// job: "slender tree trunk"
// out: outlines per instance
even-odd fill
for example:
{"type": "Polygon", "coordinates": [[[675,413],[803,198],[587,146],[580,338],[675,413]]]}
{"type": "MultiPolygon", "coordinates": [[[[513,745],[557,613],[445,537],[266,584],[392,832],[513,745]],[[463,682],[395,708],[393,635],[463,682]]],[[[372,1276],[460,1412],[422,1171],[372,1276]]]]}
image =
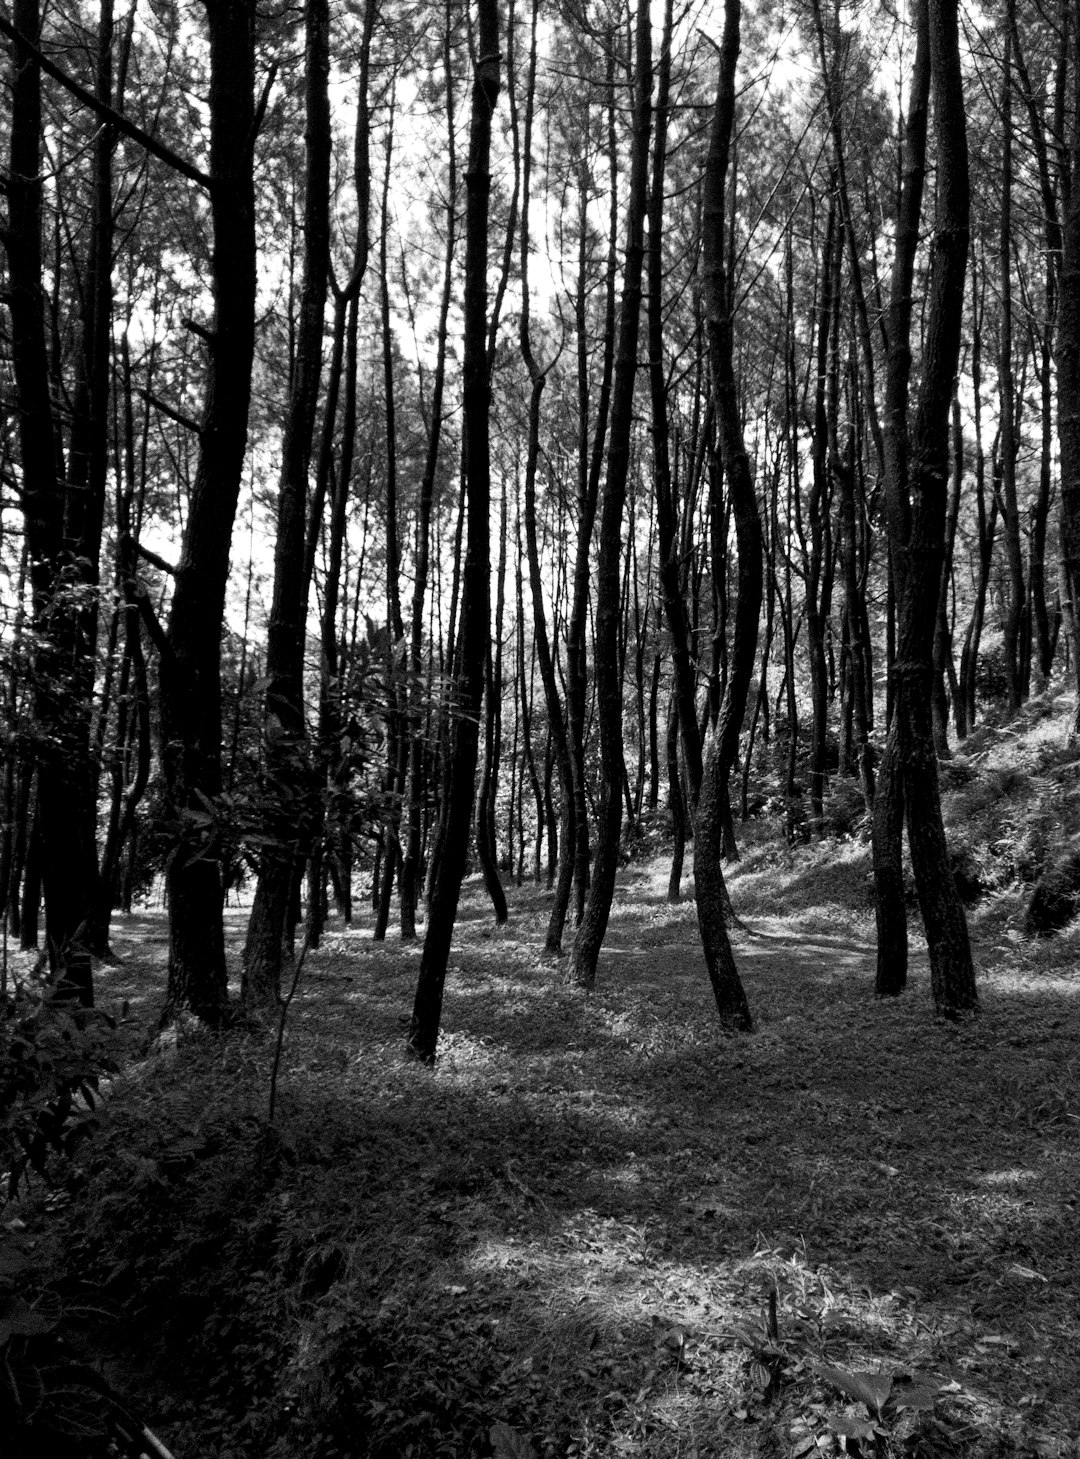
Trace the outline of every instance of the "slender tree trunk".
{"type": "Polygon", "coordinates": [[[736,529],[738,549],[738,595],[731,660],[719,715],[707,746],[694,837],[694,867],[699,927],[709,975],[722,1027],[734,1030],[750,1030],[753,1018],[733,957],[725,923],[727,899],[721,866],[724,822],[730,819],[729,778],[736,756],[756,654],[763,575],[761,526],[738,407],[733,358],[733,307],[725,235],[725,191],[735,112],[735,77],[740,44],[741,9],[739,0],[726,0],[716,99],[712,115],[704,182],[703,290],[720,454],[736,529]]]}
{"type": "Polygon", "coordinates": [[[978,287],[978,266],[973,257],[971,273],[971,369],[975,450],[974,491],[977,520],[977,564],[971,612],[961,651],[956,717],[957,737],[962,740],[975,728],[977,708],[977,664],[991,571],[998,512],[998,492],[991,492],[989,506],[986,499],[986,463],[982,429],[981,384],[981,329],[983,314],[983,289],[978,287]]]}
{"type": "Polygon", "coordinates": [[[578,411],[578,522],[571,609],[567,638],[567,695],[568,741],[574,780],[573,819],[574,890],[577,924],[582,922],[590,879],[589,817],[586,784],[585,738],[588,691],[587,650],[590,586],[594,570],[593,538],[611,406],[616,328],[616,299],[618,264],[618,148],[616,143],[614,45],[613,37],[607,60],[609,192],[608,261],[605,285],[605,312],[600,376],[590,451],[589,341],[587,327],[587,275],[588,203],[592,182],[584,163],[579,177],[578,266],[574,303],[577,358],[578,411]]]}
{"type": "Polygon", "coordinates": [[[948,695],[945,683],[956,683],[949,609],[949,594],[953,571],[953,554],[959,515],[964,467],[963,444],[959,399],[954,394],[951,410],[952,456],[949,497],[946,521],[944,551],[933,640],[933,663],[932,722],[935,753],[939,762],[952,757],[948,743],[948,695]]]}
{"type": "Polygon", "coordinates": [[[423,623],[430,565],[430,544],[435,482],[442,436],[448,328],[457,237],[457,162],[455,138],[455,97],[451,49],[451,4],[447,0],[444,18],[444,43],[443,54],[446,106],[448,169],[443,283],[436,337],[436,351],[428,418],[425,462],[421,485],[416,534],[416,560],[410,634],[410,756],[404,819],[406,827],[400,886],[401,935],[408,941],[416,936],[416,910],[419,894],[423,810],[426,786],[422,726],[424,682],[423,677],[423,623]]]}
{"type": "Polygon", "coordinates": [[[496,602],[494,642],[489,641],[485,667],[484,751],[477,802],[475,833],[478,856],[498,927],[504,925],[508,918],[508,908],[499,873],[495,826],[495,807],[501,760],[502,722],[502,629],[504,610],[507,531],[507,500],[504,477],[501,495],[499,563],[496,578],[496,602]]]}
{"type": "MultiPolygon", "coordinates": [[[[1076,696],[1070,737],[1074,742],[1080,739],[1080,127],[1074,123],[1068,196],[1065,208],[1062,266],[1059,291],[1055,354],[1058,385],[1058,435],[1061,487],[1060,523],[1062,562],[1062,611],[1068,631],[1076,696]]],[[[1080,98],[1080,22],[1072,21],[1073,98],[1080,98]]]]}
{"type": "Polygon", "coordinates": [[[591,988],[595,981],[596,965],[608,921],[618,866],[624,768],[619,663],[619,635],[622,534],[630,454],[642,282],[652,80],[650,11],[646,0],[638,0],[634,39],[632,150],[627,208],[627,241],[605,482],[601,509],[599,551],[596,566],[596,614],[594,667],[601,754],[601,802],[596,853],[587,906],[571,954],[572,976],[582,987],[591,988]]]}
{"type": "Polygon", "coordinates": [[[303,866],[312,827],[312,775],[304,715],[303,678],[307,601],[304,558],[308,479],[321,371],[324,310],[330,260],[330,202],[329,11],[327,0],[306,0],[304,268],[292,389],[286,413],[278,507],[273,598],[267,637],[265,724],[265,795],[270,808],[267,828],[274,844],[264,851],[243,953],[242,1004],[252,1014],[276,1005],[279,997],[283,950],[287,936],[290,895],[298,865],[303,866]]]}
{"type": "MultiPolygon", "coordinates": [[[[669,713],[669,725],[678,724],[681,734],[692,808],[696,807],[702,776],[702,756],[696,709],[696,667],[684,594],[685,584],[680,562],[681,548],[671,465],[667,382],[664,365],[663,307],[664,299],[663,220],[670,92],[672,4],[665,3],[662,44],[657,74],[656,118],[653,143],[647,262],[649,375],[660,582],[666,622],[671,640],[675,701],[669,713]]],[[[677,754],[671,781],[669,747],[669,777],[674,834],[673,863],[669,884],[669,900],[678,900],[687,827],[678,774],[677,754]]]]}
{"type": "Polygon", "coordinates": [[[959,354],[968,237],[968,167],[955,0],[928,0],[918,14],[918,46],[907,131],[907,170],[893,274],[888,392],[886,503],[898,599],[896,705],[878,788],[874,843],[879,915],[878,992],[897,993],[906,981],[906,949],[895,932],[904,913],[894,882],[900,851],[896,825],[901,797],[930,958],[933,995],[937,1010],[950,1018],[977,1005],[977,995],[966,922],[950,869],[941,812],[931,719],[934,631],[943,558],[949,474],[949,411],[959,354]],[[925,163],[925,100],[933,77],[937,195],[922,369],[917,402],[909,427],[907,413],[910,360],[911,283],[918,234],[925,163]]]}
{"type": "MultiPolygon", "coordinates": [[[[523,133],[520,238],[520,272],[522,291],[519,341],[522,357],[530,379],[530,391],[524,489],[524,525],[533,622],[533,640],[544,691],[550,737],[560,782],[562,811],[561,855],[558,862],[558,883],[548,922],[544,951],[552,956],[560,954],[574,871],[574,839],[572,833],[574,810],[574,773],[571,761],[570,740],[549,637],[537,532],[536,478],[540,455],[540,416],[542,396],[550,366],[541,367],[532,348],[529,285],[531,146],[535,93],[537,0],[532,1],[529,60],[526,84],[523,133]]],[[[548,816],[549,834],[554,834],[554,816],[548,816]]],[[[541,815],[538,800],[538,839],[541,815]]]]}
{"type": "Polygon", "coordinates": [[[468,539],[464,573],[460,672],[457,685],[457,714],[445,821],[407,1045],[410,1055],[428,1064],[435,1058],[446,971],[470,835],[478,743],[478,719],[482,696],[485,647],[489,637],[490,382],[486,352],[488,228],[492,118],[499,88],[499,24],[496,0],[477,0],[476,58],[466,182],[466,245],[464,315],[464,453],[468,514],[468,539]]]}
{"type": "Polygon", "coordinates": [[[1012,65],[1011,33],[1005,36],[1004,74],[1001,109],[1002,175],[1000,223],[1000,272],[998,297],[999,337],[998,377],[1000,406],[1000,444],[1002,467],[1002,519],[1008,575],[1006,605],[1002,627],[1006,681],[1011,711],[1018,711],[1023,697],[1021,633],[1025,617],[1025,586],[1016,477],[1017,448],[1015,388],[1013,362],[1012,254],[1013,242],[1012,203],[1013,182],[1012,65]]]}

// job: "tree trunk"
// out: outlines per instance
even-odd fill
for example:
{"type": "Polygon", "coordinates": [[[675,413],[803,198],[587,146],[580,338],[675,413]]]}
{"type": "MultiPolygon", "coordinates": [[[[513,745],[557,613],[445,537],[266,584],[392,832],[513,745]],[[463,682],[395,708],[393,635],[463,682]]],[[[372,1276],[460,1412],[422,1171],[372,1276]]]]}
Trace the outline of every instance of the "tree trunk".
{"type": "Polygon", "coordinates": [[[733,308],[725,235],[725,192],[735,110],[735,77],[740,44],[741,9],[739,0],[726,0],[716,99],[712,115],[704,181],[703,224],[703,292],[719,447],[738,545],[738,595],[731,657],[717,724],[710,733],[695,824],[694,864],[699,930],[721,1025],[734,1031],[752,1028],[751,1011],[734,962],[725,924],[727,897],[721,867],[724,825],[730,818],[729,779],[737,752],[755,660],[763,578],[761,526],[739,412],[733,358],[733,308]]]}
{"type": "Polygon", "coordinates": [[[596,965],[608,922],[618,864],[624,770],[619,660],[622,531],[631,446],[643,264],[652,80],[650,11],[646,0],[638,0],[634,42],[632,147],[627,215],[627,241],[605,481],[601,509],[598,558],[595,569],[596,593],[594,668],[601,755],[601,799],[596,852],[588,901],[571,953],[571,973],[580,986],[591,989],[595,981],[596,965]]]}
{"type": "MultiPolygon", "coordinates": [[[[1060,281],[1055,353],[1058,384],[1058,433],[1061,485],[1062,611],[1069,632],[1073,678],[1076,694],[1071,731],[1072,741],[1080,740],[1080,126],[1074,125],[1071,159],[1071,180],[1065,212],[1062,267],[1060,281]]],[[[1072,33],[1074,96],[1080,95],[1080,24],[1074,20],[1072,33]]]]}
{"type": "Polygon", "coordinates": [[[401,935],[406,941],[416,937],[416,912],[421,882],[421,841],[426,782],[422,727],[424,686],[423,677],[423,624],[430,563],[430,542],[435,483],[442,435],[449,310],[451,302],[456,242],[458,180],[455,135],[455,101],[451,47],[451,8],[448,0],[444,16],[443,54],[446,101],[448,171],[443,283],[436,337],[436,352],[427,422],[427,440],[416,527],[416,560],[410,630],[410,752],[405,806],[403,817],[406,826],[400,882],[401,935]]]}
{"type": "MultiPolygon", "coordinates": [[[[66,996],[92,1005],[93,991],[88,934],[97,894],[95,778],[90,739],[95,644],[91,626],[96,624],[97,549],[89,489],[80,490],[78,503],[68,499],[58,425],[54,415],[46,330],[42,250],[42,106],[39,65],[35,57],[16,48],[11,86],[10,167],[7,181],[8,219],[4,240],[8,263],[8,301],[11,319],[11,364],[14,377],[23,509],[30,564],[35,642],[33,665],[34,711],[37,729],[38,796],[36,809],[51,977],[66,996]]],[[[16,0],[11,13],[16,31],[36,47],[40,40],[41,18],[37,0],[16,0]]],[[[97,306],[108,312],[108,288],[100,289],[107,262],[90,266],[97,306]]],[[[91,402],[88,389],[84,397],[88,412],[105,410],[102,401],[91,402]]],[[[86,346],[96,352],[95,323],[91,323],[86,346]]]]}
{"type": "Polygon", "coordinates": [[[502,635],[507,533],[507,499],[504,479],[501,495],[499,564],[496,579],[496,601],[494,643],[489,639],[485,668],[484,751],[478,792],[475,830],[477,851],[489,896],[492,902],[497,926],[503,926],[508,920],[508,908],[499,873],[495,825],[495,807],[501,761],[502,719],[502,635]]]}
{"type": "MultiPolygon", "coordinates": [[[[886,753],[897,773],[879,777],[874,844],[879,917],[890,925],[904,913],[896,888],[898,798],[901,794],[913,867],[929,950],[934,1001],[939,1012],[950,1018],[977,1005],[977,995],[966,922],[950,869],[942,821],[930,710],[933,670],[933,641],[943,557],[949,474],[949,413],[959,353],[968,235],[968,169],[955,0],[928,0],[918,13],[918,45],[907,131],[907,164],[893,276],[888,389],[886,502],[897,594],[896,706],[886,753]],[[925,100],[932,76],[938,184],[922,366],[917,404],[909,427],[907,413],[910,354],[911,285],[918,234],[925,160],[925,100]]],[[[906,948],[878,942],[878,992],[898,992],[906,979],[906,948]]]]}
{"type": "MultiPolygon", "coordinates": [[[[590,588],[594,568],[593,537],[610,413],[616,330],[616,297],[618,262],[618,154],[615,125],[615,79],[614,36],[607,52],[609,190],[608,261],[605,290],[605,312],[600,377],[590,450],[589,342],[587,330],[587,276],[588,203],[593,183],[584,162],[579,176],[578,267],[574,304],[577,359],[578,412],[578,524],[570,618],[567,637],[567,702],[568,740],[573,777],[573,881],[577,924],[582,922],[590,879],[589,819],[586,786],[585,741],[587,694],[587,640],[590,588]]],[[[564,854],[570,854],[563,836],[564,854]]]]}
{"type": "Polygon", "coordinates": [[[1006,604],[1002,627],[1006,683],[1011,711],[1018,711],[1023,697],[1021,634],[1025,617],[1025,586],[1016,477],[1017,449],[1015,382],[1013,376],[1012,233],[1013,147],[1011,53],[1011,34],[1005,36],[1004,73],[1001,108],[1002,152],[1002,177],[1000,218],[999,339],[998,377],[1000,408],[1000,443],[1002,470],[1001,506],[1006,562],[1008,571],[1006,604]]]}
{"type": "Polygon", "coordinates": [[[245,454],[255,326],[256,250],[252,153],[256,124],[253,94],[255,5],[249,0],[222,0],[206,10],[210,42],[210,157],[213,234],[211,274],[215,311],[209,331],[206,391],[196,474],[192,487],[160,669],[160,727],[162,768],[171,815],[183,827],[166,871],[170,924],[167,1004],[171,1010],[186,1008],[214,1025],[224,1020],[228,1002],[223,926],[223,849],[220,823],[221,761],[220,649],[231,536],[245,454]]]}
{"type": "Polygon", "coordinates": [[[307,603],[304,556],[308,479],[322,361],[323,318],[330,259],[329,213],[331,140],[329,97],[329,10],[327,0],[306,0],[304,267],[292,388],[286,414],[278,505],[273,598],[267,636],[264,795],[269,806],[266,831],[274,843],[264,850],[243,953],[242,1003],[247,1013],[259,1013],[278,1004],[283,952],[289,919],[289,900],[297,866],[305,861],[312,825],[312,776],[304,716],[303,675],[307,603]]]}
{"type": "Polygon", "coordinates": [[[476,58],[466,182],[466,245],[464,311],[464,456],[468,514],[468,528],[463,590],[460,671],[457,684],[456,719],[445,819],[407,1045],[410,1055],[428,1064],[435,1059],[446,971],[470,836],[478,744],[478,722],[483,690],[485,648],[489,638],[490,382],[486,350],[488,228],[492,118],[499,88],[499,21],[496,0],[477,0],[476,58]]]}

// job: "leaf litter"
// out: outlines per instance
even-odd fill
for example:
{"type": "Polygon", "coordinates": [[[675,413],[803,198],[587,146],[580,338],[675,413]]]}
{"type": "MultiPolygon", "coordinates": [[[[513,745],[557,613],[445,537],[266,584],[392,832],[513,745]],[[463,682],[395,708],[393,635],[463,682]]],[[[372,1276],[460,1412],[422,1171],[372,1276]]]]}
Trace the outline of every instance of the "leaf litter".
{"type": "MultiPolygon", "coordinates": [[[[902,1000],[873,999],[873,950],[865,906],[830,907],[825,862],[785,873],[801,879],[800,910],[778,917],[766,857],[749,854],[729,878],[752,931],[736,934],[736,953],[757,1020],[756,1033],[733,1040],[717,1031],[690,902],[666,903],[666,863],[637,863],[623,875],[594,996],[566,985],[561,964],[538,955],[547,895],[536,888],[511,889],[511,931],[493,937],[479,882],[468,883],[448,981],[439,1064],[423,1071],[403,1058],[403,1028],[416,970],[415,949],[339,926],[310,957],[286,1033],[276,1130],[267,1138],[264,1107],[273,1040],[261,1032],[185,1033],[177,1050],[131,1058],[60,1205],[30,1193],[6,1235],[24,1251],[51,1253],[37,1276],[86,1317],[84,1337],[149,1408],[174,1452],[206,1459],[390,1456],[700,1456],[1066,1456],[1080,1454],[1080,1286],[1076,1176],[1080,1146],[1080,975],[1059,954],[1001,940],[999,908],[976,930],[983,1012],[957,1027],[934,1020],[924,958],[902,1000]]],[[[147,915],[115,935],[125,965],[100,973],[101,1001],[139,1000],[150,1016],[161,991],[164,918],[147,915]]]]}

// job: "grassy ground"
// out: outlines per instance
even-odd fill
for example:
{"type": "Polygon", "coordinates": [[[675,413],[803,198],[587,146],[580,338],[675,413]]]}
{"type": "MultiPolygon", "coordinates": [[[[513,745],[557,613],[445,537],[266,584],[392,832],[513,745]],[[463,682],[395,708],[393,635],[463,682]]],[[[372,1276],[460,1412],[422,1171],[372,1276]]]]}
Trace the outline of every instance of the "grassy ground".
{"type": "MultiPolygon", "coordinates": [[[[752,928],[735,939],[757,1031],[734,1040],[718,1033],[690,902],[667,904],[665,862],[637,863],[622,875],[594,996],[585,998],[540,954],[549,898],[532,887],[511,892],[511,924],[497,933],[477,883],[468,884],[448,982],[440,1062],[430,1071],[402,1057],[419,949],[338,927],[307,963],[286,1033],[274,1130],[265,1124],[273,1036],[181,1030],[178,1041],[146,1047],[145,1035],[162,999],[166,931],[160,913],[116,922],[121,968],[100,970],[101,1003],[130,1002],[125,1073],[113,1083],[102,1128],[66,1188],[7,1207],[5,1235],[63,1295],[72,1331],[145,1406],[178,1459],[323,1456],[748,1456],[825,1454],[1061,1456],[1080,1452],[1080,1257],[1077,1176],[1080,1165],[1080,933],[1031,944],[1017,934],[1023,889],[1009,877],[972,912],[983,1011],[958,1027],[935,1021],[921,946],[903,999],[875,1001],[867,850],[855,840],[788,851],[762,836],[730,875],[733,902],[752,928]]],[[[973,778],[955,774],[968,829],[989,874],[1013,853],[986,838],[1025,801],[1046,817],[1060,814],[1062,758],[998,774],[988,740],[973,778]]],[[[243,915],[229,914],[235,952],[243,915]]]]}

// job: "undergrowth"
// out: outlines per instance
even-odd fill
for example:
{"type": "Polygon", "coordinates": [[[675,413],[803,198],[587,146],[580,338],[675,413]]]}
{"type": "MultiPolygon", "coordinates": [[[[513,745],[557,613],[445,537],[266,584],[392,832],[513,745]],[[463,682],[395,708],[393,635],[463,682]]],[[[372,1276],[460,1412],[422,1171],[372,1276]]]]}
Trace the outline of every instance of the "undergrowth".
{"type": "MultiPolygon", "coordinates": [[[[247,1029],[216,1035],[182,1027],[174,1045],[150,1044],[114,1083],[99,1135],[76,1152],[58,1191],[21,1201],[3,1236],[78,1319],[78,1339],[140,1396],[179,1459],[399,1459],[456,1456],[503,1459],[697,1459],[873,1453],[880,1459],[1075,1455],[1080,1422],[1080,1267],[1074,1178],[1080,1147],[1078,931],[1032,942],[1019,932],[1031,875],[1069,824],[1073,762],[1046,739],[1003,764],[1003,729],[984,736],[948,778],[945,803],[986,883],[971,907],[983,1013],[957,1028],[936,1022],[919,945],[904,999],[873,1000],[872,889],[865,832],[794,849],[756,823],[726,876],[749,931],[735,933],[735,952],[758,1023],[739,1040],[720,1034],[702,965],[693,900],[666,902],[667,861],[643,857],[624,869],[592,998],[564,983],[560,964],[540,955],[549,894],[533,886],[511,891],[511,923],[495,932],[479,881],[468,883],[451,961],[438,1065],[430,1071],[406,1061],[402,1045],[420,949],[337,926],[309,957],[285,1034],[275,1126],[265,1123],[273,1038],[247,1029]]],[[[102,996],[154,1009],[162,992],[164,921],[147,917],[115,931],[125,966],[100,973],[102,996]]]]}

